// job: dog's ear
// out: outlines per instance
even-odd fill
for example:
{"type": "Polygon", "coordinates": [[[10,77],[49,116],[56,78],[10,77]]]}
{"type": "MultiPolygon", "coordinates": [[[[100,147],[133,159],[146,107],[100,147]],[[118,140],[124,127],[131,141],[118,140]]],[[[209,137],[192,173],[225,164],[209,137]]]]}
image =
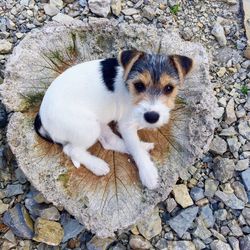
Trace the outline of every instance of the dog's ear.
{"type": "Polygon", "coordinates": [[[144,52],[143,52],[136,50],[124,50],[120,52],[118,56],[118,60],[120,64],[124,69],[124,77],[126,78],[132,67],[136,61],[144,55],[144,52]]]}
{"type": "Polygon", "coordinates": [[[172,55],[170,56],[169,56],[171,61],[172,61],[177,70],[180,77],[182,79],[190,72],[193,66],[193,60],[190,58],[185,56],[177,55],[172,55]]]}

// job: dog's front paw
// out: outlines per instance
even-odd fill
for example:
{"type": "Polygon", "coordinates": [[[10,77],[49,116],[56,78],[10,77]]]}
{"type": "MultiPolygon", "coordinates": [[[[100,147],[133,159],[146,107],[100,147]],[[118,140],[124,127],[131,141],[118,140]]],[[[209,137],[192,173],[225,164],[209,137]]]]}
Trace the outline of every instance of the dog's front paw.
{"type": "Polygon", "coordinates": [[[148,188],[149,189],[154,189],[158,187],[159,187],[159,177],[157,169],[154,165],[153,163],[149,163],[151,164],[147,164],[144,168],[139,171],[140,178],[142,182],[142,184],[148,188]]]}
{"type": "Polygon", "coordinates": [[[99,162],[98,160],[98,164],[97,162],[94,167],[91,168],[91,170],[95,175],[99,176],[103,176],[108,174],[110,170],[109,166],[105,161],[101,160],[99,162]]]}
{"type": "Polygon", "coordinates": [[[143,140],[141,143],[144,149],[148,152],[154,149],[154,143],[147,142],[143,142],[143,140]]]}

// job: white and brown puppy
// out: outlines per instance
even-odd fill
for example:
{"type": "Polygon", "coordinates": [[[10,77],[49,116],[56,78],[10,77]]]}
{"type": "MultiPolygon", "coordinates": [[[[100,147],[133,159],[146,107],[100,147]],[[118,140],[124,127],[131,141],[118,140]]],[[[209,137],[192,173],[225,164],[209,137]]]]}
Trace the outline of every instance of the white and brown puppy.
{"type": "Polygon", "coordinates": [[[73,66],[56,78],[47,90],[35,121],[35,128],[38,134],[49,141],[63,145],[63,152],[70,157],[74,165],[78,168],[81,164],[97,175],[106,175],[110,171],[108,164],[99,158],[91,154],[87,151],[98,139],[105,149],[113,150],[132,155],[137,165],[142,183],[149,189],[155,189],[158,185],[158,172],[152,161],[148,152],[153,148],[153,144],[140,141],[136,131],[143,128],[156,128],[168,123],[170,112],[174,107],[175,99],[179,86],[192,67],[193,61],[188,57],[177,55],[168,56],[156,54],[149,54],[134,50],[127,50],[120,53],[118,59],[114,58],[90,61],[73,66]],[[108,125],[112,121],[117,121],[122,139],[113,132],[108,125]]]}

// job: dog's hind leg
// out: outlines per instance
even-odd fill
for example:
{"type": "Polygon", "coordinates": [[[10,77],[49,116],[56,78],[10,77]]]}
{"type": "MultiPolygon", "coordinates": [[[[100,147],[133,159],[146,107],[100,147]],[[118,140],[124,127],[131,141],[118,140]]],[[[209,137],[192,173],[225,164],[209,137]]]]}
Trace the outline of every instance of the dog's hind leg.
{"type": "Polygon", "coordinates": [[[124,142],[119,136],[115,134],[109,126],[105,124],[102,124],[101,127],[101,132],[99,138],[98,138],[104,149],[117,151],[118,152],[124,153],[128,153],[124,142]]]}

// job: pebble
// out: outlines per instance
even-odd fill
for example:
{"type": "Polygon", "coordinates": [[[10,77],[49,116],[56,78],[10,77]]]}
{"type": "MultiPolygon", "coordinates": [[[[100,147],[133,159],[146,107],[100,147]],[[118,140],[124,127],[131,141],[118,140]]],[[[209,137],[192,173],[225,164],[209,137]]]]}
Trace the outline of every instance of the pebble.
{"type": "Polygon", "coordinates": [[[201,188],[197,187],[193,187],[190,192],[190,195],[194,201],[197,201],[203,198],[204,198],[204,190],[201,188]]]}
{"type": "Polygon", "coordinates": [[[190,241],[186,241],[182,240],[183,241],[169,241],[168,244],[167,250],[196,250],[194,243],[190,241]]]}
{"type": "Polygon", "coordinates": [[[77,236],[84,230],[84,226],[79,223],[76,219],[71,218],[71,216],[67,213],[63,213],[61,217],[61,225],[63,226],[64,232],[64,236],[62,241],[63,243],[67,241],[72,238],[73,238],[77,236]]]}
{"type": "Polygon", "coordinates": [[[220,240],[214,240],[210,245],[211,250],[223,250],[221,249],[226,250],[231,250],[231,249],[230,245],[220,240]]]}
{"type": "Polygon", "coordinates": [[[85,245],[87,246],[87,250],[104,250],[108,249],[108,246],[115,240],[112,238],[105,238],[103,239],[96,236],[95,236],[85,245]]]}
{"type": "Polygon", "coordinates": [[[45,4],[44,6],[44,10],[46,14],[50,16],[54,16],[58,14],[60,11],[55,5],[49,4],[45,4]]]}
{"type": "Polygon", "coordinates": [[[201,209],[199,218],[202,220],[207,228],[213,227],[215,222],[215,219],[213,215],[213,212],[209,205],[205,205],[207,206],[203,206],[201,209]]]}
{"type": "Polygon", "coordinates": [[[238,126],[239,133],[248,140],[250,140],[250,127],[248,122],[246,121],[241,121],[238,126]]]}
{"type": "Polygon", "coordinates": [[[177,204],[175,200],[176,199],[170,198],[169,197],[166,201],[167,212],[168,211],[170,213],[176,208],[177,204]]]}
{"type": "Polygon", "coordinates": [[[234,166],[234,161],[228,158],[216,157],[214,160],[213,169],[214,175],[216,179],[223,183],[227,182],[229,180],[233,177],[235,165],[234,166]]]}
{"type": "Polygon", "coordinates": [[[155,236],[161,233],[162,227],[161,223],[161,219],[159,215],[159,210],[157,209],[155,209],[151,215],[146,219],[142,221],[137,224],[138,229],[142,236],[149,240],[155,236]]]}
{"type": "Polygon", "coordinates": [[[226,117],[225,122],[229,125],[230,125],[236,121],[237,119],[235,112],[235,105],[234,100],[235,99],[231,98],[228,103],[226,107],[226,117]]]}
{"type": "Polygon", "coordinates": [[[197,221],[198,226],[197,227],[193,232],[194,233],[192,233],[194,237],[197,237],[204,241],[210,237],[211,237],[212,233],[208,230],[204,224],[203,220],[199,219],[197,221]]]}
{"type": "Polygon", "coordinates": [[[130,238],[129,242],[129,246],[133,249],[150,249],[152,246],[149,241],[145,239],[141,236],[137,235],[138,236],[133,236],[133,234],[130,238]]]}
{"type": "Polygon", "coordinates": [[[155,245],[156,248],[160,250],[162,250],[167,249],[168,243],[168,241],[166,239],[162,238],[160,240],[159,239],[155,245]]]}
{"type": "Polygon", "coordinates": [[[5,197],[11,197],[17,195],[22,194],[24,193],[23,188],[24,187],[20,184],[11,184],[6,186],[8,187],[5,190],[5,197]]]}
{"type": "Polygon", "coordinates": [[[12,48],[12,44],[7,40],[4,39],[0,40],[0,54],[6,54],[10,52],[12,48]]]}
{"type": "Polygon", "coordinates": [[[228,138],[227,141],[230,151],[236,159],[237,157],[238,159],[238,152],[241,145],[242,144],[238,141],[237,137],[231,137],[233,138],[228,138]]]}
{"type": "Polygon", "coordinates": [[[177,233],[179,237],[182,237],[186,231],[190,228],[192,224],[194,219],[195,219],[198,212],[199,208],[194,206],[195,207],[191,207],[181,210],[181,212],[177,215],[169,220],[169,226],[177,233]]]}
{"type": "Polygon", "coordinates": [[[63,5],[63,1],[61,0],[50,0],[50,4],[55,6],[60,9],[62,9],[64,4],[63,5]]]}
{"type": "Polygon", "coordinates": [[[227,242],[224,236],[214,229],[212,227],[210,230],[213,236],[219,240],[224,241],[222,242],[227,242]]]}
{"type": "Polygon", "coordinates": [[[4,212],[8,210],[9,206],[8,204],[3,203],[2,199],[1,201],[0,199],[0,215],[4,213],[4,212]]]}
{"type": "Polygon", "coordinates": [[[212,198],[217,190],[219,183],[217,180],[211,179],[206,179],[205,182],[205,191],[204,193],[206,197],[212,198]]]}
{"type": "Polygon", "coordinates": [[[110,11],[110,7],[111,1],[109,0],[89,0],[88,3],[89,8],[91,11],[92,12],[97,15],[103,17],[107,17],[110,11]]]}
{"type": "Polygon", "coordinates": [[[59,223],[54,221],[51,221],[40,218],[38,218],[35,223],[35,235],[33,238],[34,241],[40,242],[53,246],[58,246],[61,242],[63,238],[64,233],[63,229],[59,223]]]}
{"type": "Polygon", "coordinates": [[[211,143],[209,148],[211,153],[222,155],[227,151],[227,144],[225,140],[218,136],[215,136],[211,143]]]}
{"type": "Polygon", "coordinates": [[[239,240],[235,237],[232,236],[228,237],[228,241],[233,250],[240,250],[239,244],[239,240]]]}
{"type": "Polygon", "coordinates": [[[228,194],[221,191],[217,190],[215,194],[215,196],[219,198],[225,205],[233,209],[243,209],[245,203],[237,198],[235,195],[236,194],[228,194]]]}
{"type": "Polygon", "coordinates": [[[219,209],[214,212],[214,217],[215,215],[216,220],[223,221],[225,221],[227,217],[227,213],[228,214],[226,209],[219,209]]]}
{"type": "Polygon", "coordinates": [[[13,208],[4,213],[3,220],[4,224],[11,228],[12,232],[17,236],[21,237],[25,239],[30,239],[34,236],[33,223],[33,222],[24,206],[19,203],[17,203],[13,208]]]}
{"type": "Polygon", "coordinates": [[[216,23],[213,28],[211,32],[212,34],[213,35],[214,35],[221,47],[222,45],[222,47],[226,46],[227,42],[224,30],[222,26],[218,23],[216,23]]]}
{"type": "Polygon", "coordinates": [[[236,220],[233,220],[229,222],[228,226],[231,231],[232,235],[238,237],[242,236],[243,234],[243,233],[239,225],[236,220]]]}
{"type": "Polygon", "coordinates": [[[121,7],[122,9],[121,4],[121,0],[111,0],[111,9],[113,14],[117,16],[119,16],[121,12],[121,7]]]}
{"type": "Polygon", "coordinates": [[[60,218],[60,214],[57,208],[53,206],[48,208],[43,209],[40,213],[40,217],[44,219],[49,220],[58,221],[60,218]]]}
{"type": "Polygon", "coordinates": [[[249,166],[249,159],[247,158],[248,159],[239,160],[236,165],[235,168],[235,170],[239,171],[243,171],[247,169],[249,166]]]}
{"type": "Polygon", "coordinates": [[[236,181],[232,183],[232,187],[237,198],[241,199],[243,202],[247,203],[248,201],[248,197],[246,192],[244,188],[244,186],[241,182],[237,181],[236,181]]]}
{"type": "Polygon", "coordinates": [[[142,11],[142,16],[146,18],[151,21],[154,19],[155,15],[155,11],[152,7],[148,6],[145,6],[142,11]]]}
{"type": "Polygon", "coordinates": [[[183,184],[178,184],[180,185],[175,185],[173,188],[173,194],[176,201],[179,204],[184,208],[188,207],[189,206],[193,205],[193,202],[188,192],[187,186],[183,184]]]}
{"type": "Polygon", "coordinates": [[[123,8],[122,13],[127,16],[131,16],[139,13],[139,10],[132,8],[126,8],[128,9],[124,9],[123,8]]]}
{"type": "Polygon", "coordinates": [[[217,73],[217,74],[220,78],[224,76],[226,72],[226,68],[225,67],[221,67],[217,73]]]}
{"type": "Polygon", "coordinates": [[[246,207],[242,210],[242,214],[248,225],[250,225],[250,208],[246,207]]]}
{"type": "Polygon", "coordinates": [[[241,238],[240,239],[240,250],[249,250],[250,248],[250,235],[247,235],[241,238]]]}
{"type": "Polygon", "coordinates": [[[230,128],[226,128],[221,131],[220,136],[225,136],[229,137],[232,136],[237,135],[237,133],[234,127],[228,127],[230,128]]]}
{"type": "Polygon", "coordinates": [[[248,169],[240,173],[243,183],[247,191],[250,191],[250,168],[248,168],[248,169]]]}

